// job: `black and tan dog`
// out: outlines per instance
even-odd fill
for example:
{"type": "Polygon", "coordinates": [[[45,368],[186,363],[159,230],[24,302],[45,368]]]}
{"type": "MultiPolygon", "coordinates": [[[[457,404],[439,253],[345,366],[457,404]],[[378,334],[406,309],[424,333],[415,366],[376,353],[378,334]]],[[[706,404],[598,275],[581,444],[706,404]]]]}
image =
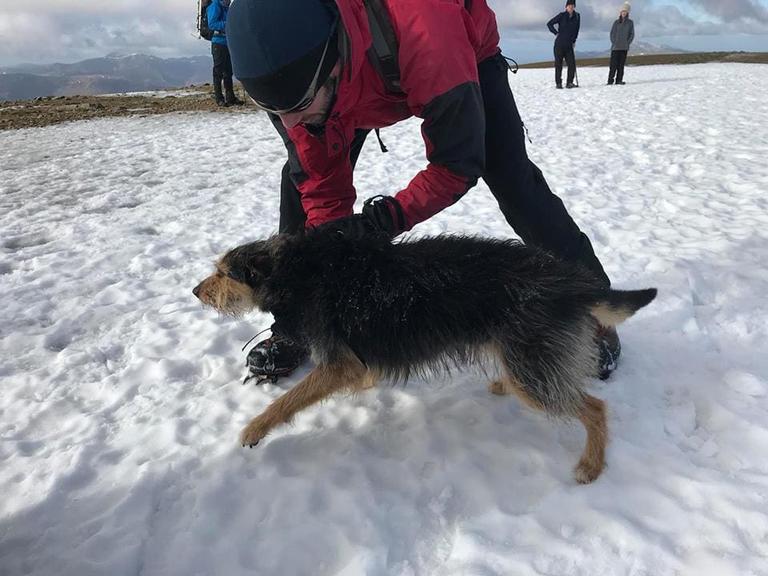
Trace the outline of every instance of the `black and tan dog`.
{"type": "Polygon", "coordinates": [[[596,322],[613,327],[653,300],[657,290],[620,291],[608,289],[579,266],[561,262],[542,252],[511,241],[455,236],[441,236],[397,243],[375,236],[351,238],[334,231],[320,229],[301,236],[278,236],[237,247],[219,259],[214,273],[194,288],[194,294],[204,303],[225,314],[240,315],[256,308],[279,316],[290,337],[310,348],[316,367],[300,382],[250,422],[240,435],[243,445],[254,446],[275,427],[289,421],[299,411],[339,390],[361,390],[372,386],[381,378],[404,380],[412,373],[422,374],[492,357],[498,365],[500,376],[488,388],[496,395],[514,394],[527,405],[553,416],[578,418],[587,430],[587,443],[574,475],[582,484],[596,479],[603,469],[607,432],[604,402],[584,392],[585,382],[595,374],[597,363],[596,322]]]}

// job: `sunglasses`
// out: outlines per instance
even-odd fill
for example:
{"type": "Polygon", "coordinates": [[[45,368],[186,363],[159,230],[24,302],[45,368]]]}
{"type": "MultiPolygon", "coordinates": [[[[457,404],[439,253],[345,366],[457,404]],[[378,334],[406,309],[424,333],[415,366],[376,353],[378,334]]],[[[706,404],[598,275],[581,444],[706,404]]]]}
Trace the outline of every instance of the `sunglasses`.
{"type": "Polygon", "coordinates": [[[278,115],[300,112],[305,110],[311,106],[314,101],[321,86],[318,85],[321,72],[323,68],[330,43],[335,37],[335,31],[340,17],[337,15],[332,25],[330,34],[327,40],[318,65],[312,80],[308,88],[296,104],[287,108],[278,108],[250,97],[253,103],[259,108],[267,112],[278,115]]]}

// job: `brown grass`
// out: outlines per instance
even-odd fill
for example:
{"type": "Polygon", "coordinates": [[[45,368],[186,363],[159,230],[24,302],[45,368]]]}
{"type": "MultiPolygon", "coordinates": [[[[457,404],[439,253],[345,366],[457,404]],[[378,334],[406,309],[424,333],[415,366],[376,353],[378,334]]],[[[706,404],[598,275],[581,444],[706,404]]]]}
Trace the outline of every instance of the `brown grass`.
{"type": "MultiPolygon", "coordinates": [[[[633,66],[679,64],[695,64],[716,62],[731,63],[749,63],[768,64],[768,52],[704,52],[700,53],[664,54],[628,55],[627,65],[633,66]]],[[[609,66],[609,57],[599,58],[580,59],[576,52],[577,66],[600,66],[605,67],[609,66]]],[[[550,61],[521,64],[519,68],[548,68],[553,66],[551,59],[550,61]]]]}
{"type": "MultiPolygon", "coordinates": [[[[218,107],[212,98],[212,87],[208,85],[194,86],[168,91],[172,95],[162,98],[149,96],[125,94],[117,95],[105,95],[42,97],[32,100],[0,101],[0,130],[39,127],[71,121],[120,116],[140,116],[191,111],[209,111],[234,112],[255,109],[248,106],[225,108],[218,107]]],[[[247,100],[241,87],[237,85],[236,90],[240,99],[247,100]]]]}

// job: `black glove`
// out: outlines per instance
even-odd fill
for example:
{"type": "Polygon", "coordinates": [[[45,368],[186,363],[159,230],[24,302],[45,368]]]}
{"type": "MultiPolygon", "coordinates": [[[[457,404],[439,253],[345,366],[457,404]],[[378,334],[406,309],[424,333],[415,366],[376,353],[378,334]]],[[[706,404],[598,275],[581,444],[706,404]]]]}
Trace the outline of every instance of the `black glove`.
{"type": "Polygon", "coordinates": [[[366,200],[362,210],[362,214],[370,219],[377,229],[393,238],[406,230],[406,220],[401,206],[397,200],[390,196],[379,195],[366,200]]]}
{"type": "Polygon", "coordinates": [[[393,238],[405,230],[405,217],[399,202],[393,197],[380,195],[366,200],[361,213],[338,219],[322,225],[321,228],[330,229],[340,232],[346,236],[385,235],[389,238],[393,238]]]}
{"type": "Polygon", "coordinates": [[[383,235],[370,218],[361,213],[334,220],[317,227],[317,230],[330,230],[341,234],[346,237],[355,238],[363,237],[373,235],[383,235]]]}

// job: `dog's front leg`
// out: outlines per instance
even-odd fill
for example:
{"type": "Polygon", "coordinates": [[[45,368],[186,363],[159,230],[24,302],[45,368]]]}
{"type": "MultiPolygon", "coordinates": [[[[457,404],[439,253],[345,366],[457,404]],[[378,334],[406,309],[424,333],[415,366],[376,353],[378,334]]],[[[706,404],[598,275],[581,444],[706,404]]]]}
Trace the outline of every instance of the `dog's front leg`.
{"type": "Polygon", "coordinates": [[[346,388],[359,389],[364,388],[369,379],[367,370],[355,357],[333,364],[319,365],[310,372],[299,384],[270,404],[264,412],[252,420],[242,431],[240,437],[242,445],[251,447],[255,445],[269,433],[273,428],[281,424],[289,422],[297,412],[327,397],[335,392],[346,388]]]}

